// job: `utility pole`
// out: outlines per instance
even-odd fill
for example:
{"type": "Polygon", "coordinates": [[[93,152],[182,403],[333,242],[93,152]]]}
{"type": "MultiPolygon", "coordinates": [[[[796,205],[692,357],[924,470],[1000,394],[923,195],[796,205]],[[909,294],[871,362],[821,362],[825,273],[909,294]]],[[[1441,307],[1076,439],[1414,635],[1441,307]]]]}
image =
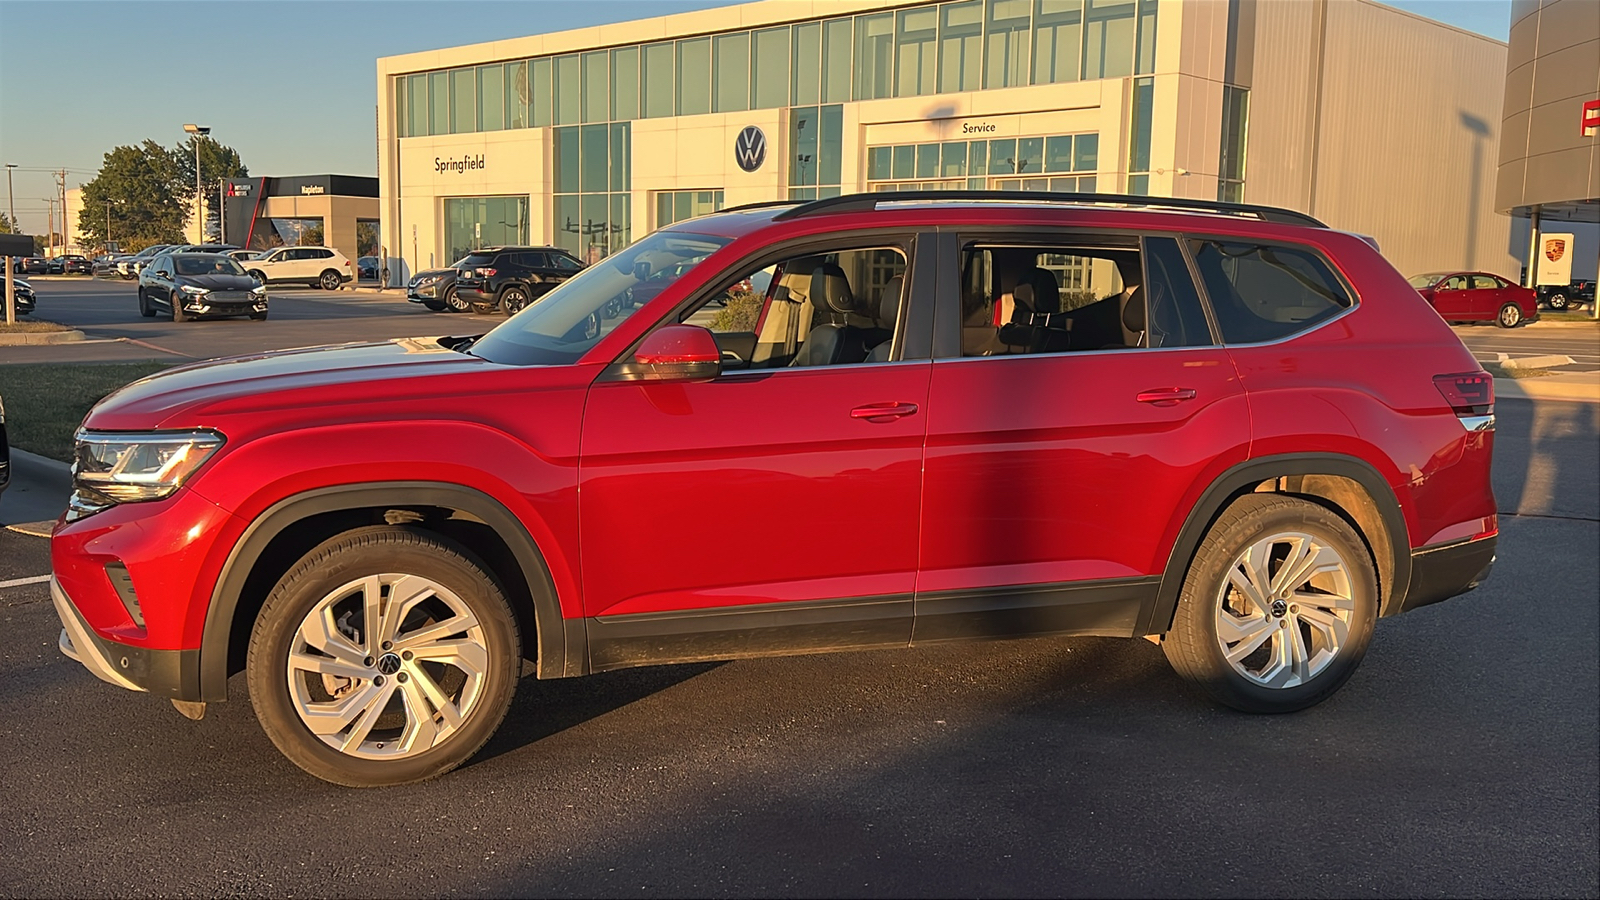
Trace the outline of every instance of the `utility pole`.
{"type": "Polygon", "coordinates": [[[67,224],[68,213],[67,208],[66,178],[67,172],[64,168],[54,173],[58,180],[58,190],[61,203],[62,219],[62,254],[65,255],[69,242],[69,232],[67,224]]]}
{"type": "Polygon", "coordinates": [[[195,198],[196,212],[196,243],[204,244],[203,206],[204,202],[200,165],[200,140],[210,132],[211,128],[190,123],[186,123],[183,127],[184,131],[192,136],[194,142],[195,160],[196,194],[195,198]]]}
{"type": "Polygon", "coordinates": [[[111,242],[111,202],[105,201],[106,215],[106,225],[103,240],[103,253],[109,253],[109,246],[111,242]]]}
{"type": "Polygon", "coordinates": [[[47,203],[47,227],[45,253],[47,256],[50,247],[53,242],[52,237],[54,233],[55,198],[45,198],[47,203]]]}
{"type": "Polygon", "coordinates": [[[15,233],[20,233],[20,227],[17,222],[14,205],[14,196],[12,190],[12,171],[17,167],[16,164],[5,164],[7,176],[8,188],[8,204],[11,227],[15,233]]]}

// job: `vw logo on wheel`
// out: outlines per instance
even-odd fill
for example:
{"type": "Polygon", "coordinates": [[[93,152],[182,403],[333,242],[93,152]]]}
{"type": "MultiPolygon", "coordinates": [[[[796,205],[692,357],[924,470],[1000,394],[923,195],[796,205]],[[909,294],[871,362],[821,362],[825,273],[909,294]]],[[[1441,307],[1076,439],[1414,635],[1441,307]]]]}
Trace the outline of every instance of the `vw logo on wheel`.
{"type": "Polygon", "coordinates": [[[753,125],[744,127],[735,140],[735,158],[740,168],[747,173],[752,173],[759,169],[764,162],[767,146],[765,134],[759,127],[753,125]]]}

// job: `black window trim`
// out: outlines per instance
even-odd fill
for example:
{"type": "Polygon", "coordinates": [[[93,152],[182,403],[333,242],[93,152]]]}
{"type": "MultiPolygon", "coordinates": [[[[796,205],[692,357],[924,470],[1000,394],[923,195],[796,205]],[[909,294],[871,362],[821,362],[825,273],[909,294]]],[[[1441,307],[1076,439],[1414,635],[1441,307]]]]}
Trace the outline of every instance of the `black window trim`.
{"type": "Polygon", "coordinates": [[[1205,232],[1186,231],[1176,235],[1191,267],[1191,273],[1214,330],[1214,335],[1222,347],[1262,347],[1275,345],[1310,334],[1354,312],[1361,306],[1362,298],[1352,282],[1327,253],[1317,247],[1297,241],[1205,232]],[[1271,340],[1250,342],[1228,342],[1221,333],[1220,320],[1216,319],[1210,296],[1189,244],[1190,240],[1210,240],[1280,247],[1312,255],[1323,263],[1333,275],[1345,292],[1351,302],[1343,310],[1306,328],[1271,340]]]}

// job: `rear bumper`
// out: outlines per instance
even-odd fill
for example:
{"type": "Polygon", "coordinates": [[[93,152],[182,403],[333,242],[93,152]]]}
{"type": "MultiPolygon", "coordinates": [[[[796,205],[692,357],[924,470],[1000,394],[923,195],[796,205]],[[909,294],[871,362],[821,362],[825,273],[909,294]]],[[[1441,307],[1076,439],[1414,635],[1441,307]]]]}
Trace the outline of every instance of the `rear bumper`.
{"type": "Polygon", "coordinates": [[[81,664],[99,679],[122,688],[183,700],[199,700],[199,650],[155,650],[118,643],[100,637],[87,624],[57,580],[52,578],[50,582],[51,597],[63,627],[57,644],[63,654],[81,664]]]}
{"type": "Polygon", "coordinates": [[[1452,598],[1472,590],[1487,580],[1496,557],[1497,535],[1413,552],[1410,584],[1398,612],[1404,612],[1452,598]]]}

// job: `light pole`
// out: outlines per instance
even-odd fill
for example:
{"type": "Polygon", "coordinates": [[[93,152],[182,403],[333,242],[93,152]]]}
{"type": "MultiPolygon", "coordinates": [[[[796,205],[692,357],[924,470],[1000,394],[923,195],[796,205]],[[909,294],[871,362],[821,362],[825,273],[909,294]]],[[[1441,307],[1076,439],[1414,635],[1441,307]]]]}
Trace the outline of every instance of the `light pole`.
{"type": "Polygon", "coordinates": [[[195,198],[196,210],[196,243],[204,244],[203,207],[204,203],[200,167],[200,139],[210,133],[210,128],[190,123],[183,126],[184,131],[193,137],[195,153],[196,179],[196,194],[195,198]]]}
{"type": "Polygon", "coordinates": [[[20,234],[20,229],[16,221],[14,205],[14,197],[12,189],[12,171],[17,167],[16,164],[5,164],[8,186],[8,203],[9,215],[12,229],[20,234]]]}

